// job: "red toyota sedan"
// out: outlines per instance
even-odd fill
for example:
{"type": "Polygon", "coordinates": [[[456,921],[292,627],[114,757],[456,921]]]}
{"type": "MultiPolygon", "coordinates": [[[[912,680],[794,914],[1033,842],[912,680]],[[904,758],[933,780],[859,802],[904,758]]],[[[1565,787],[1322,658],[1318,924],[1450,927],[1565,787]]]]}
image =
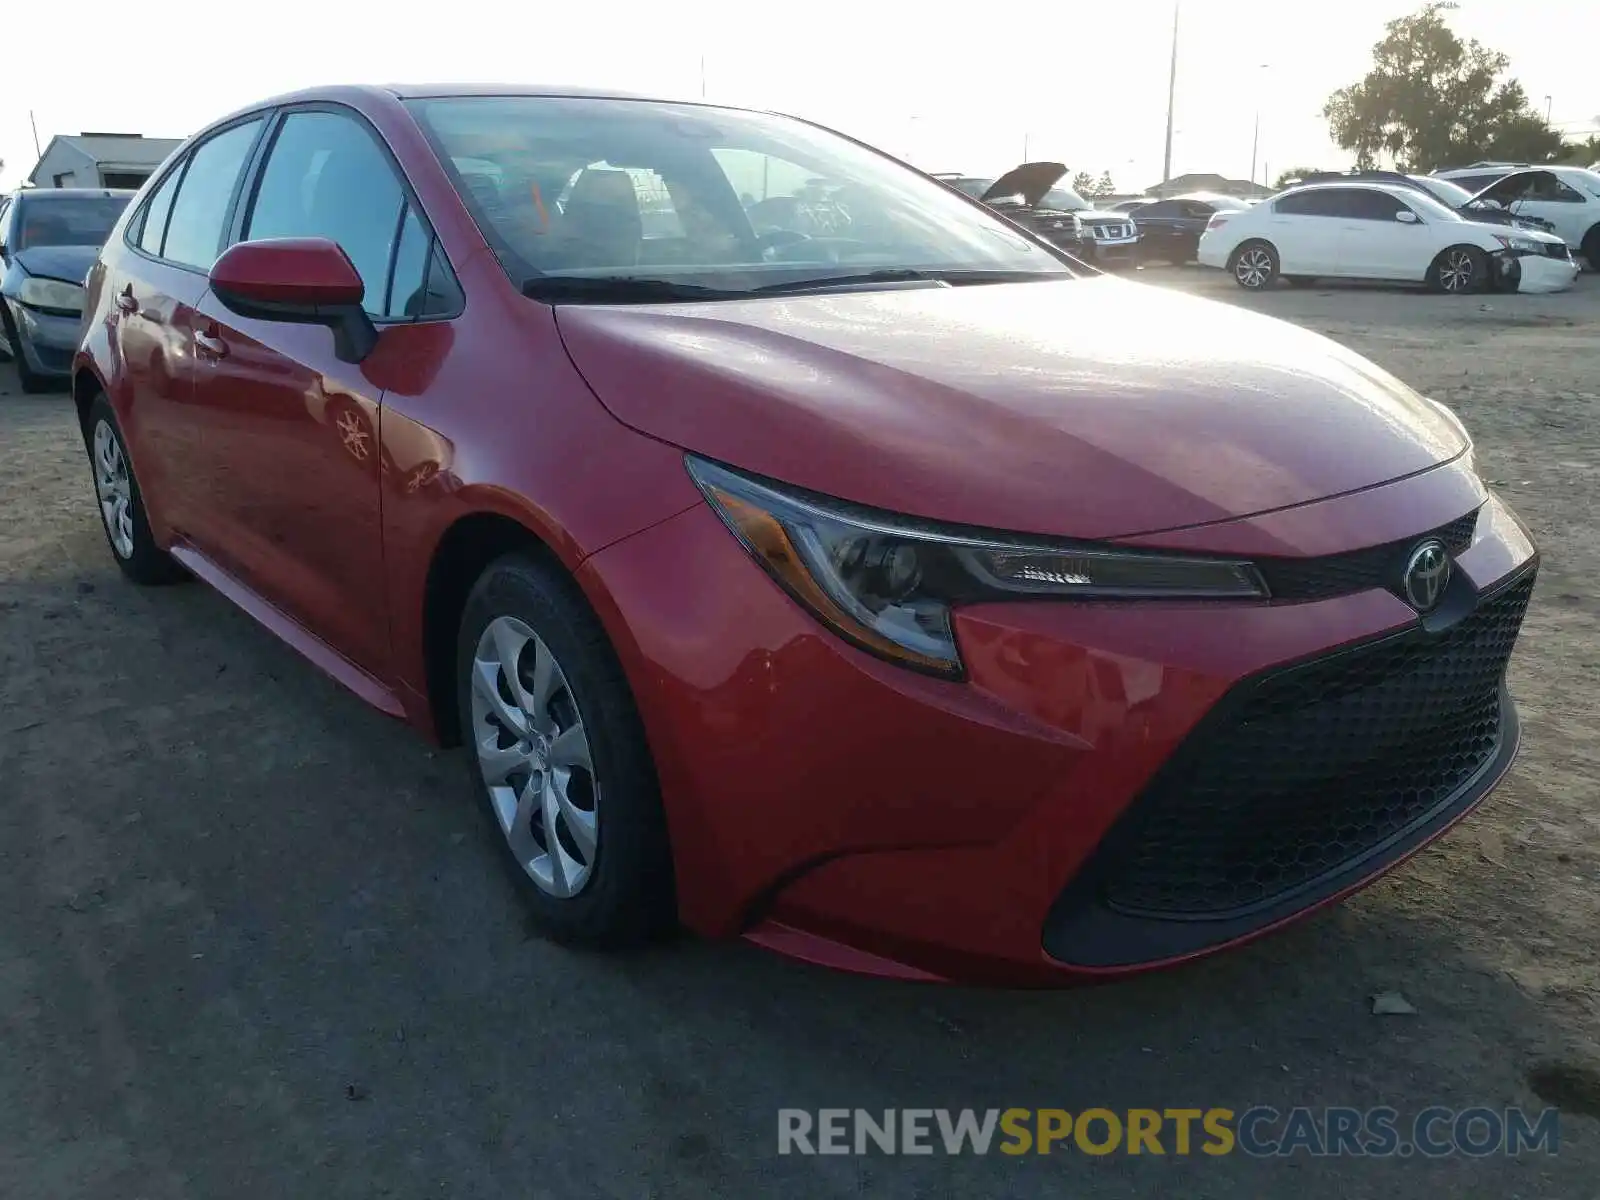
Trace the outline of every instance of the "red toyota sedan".
{"type": "Polygon", "coordinates": [[[1237,944],[1349,893],[1417,851],[1473,808],[1508,769],[1520,737],[1504,674],[1534,583],[1537,555],[1527,530],[1475,473],[1470,438],[1448,410],[1331,341],[1261,315],[1099,275],[957,192],[857,142],[799,120],[728,108],[551,88],[322,89],[266,101],[214,124],[184,144],[132,202],[91,274],[73,386],[111,552],[139,584],[199,577],[369,703],[464,753],[491,832],[543,930],[565,942],[620,947],[680,924],[839,967],[907,978],[1036,983],[1145,969],[1237,944]]]}

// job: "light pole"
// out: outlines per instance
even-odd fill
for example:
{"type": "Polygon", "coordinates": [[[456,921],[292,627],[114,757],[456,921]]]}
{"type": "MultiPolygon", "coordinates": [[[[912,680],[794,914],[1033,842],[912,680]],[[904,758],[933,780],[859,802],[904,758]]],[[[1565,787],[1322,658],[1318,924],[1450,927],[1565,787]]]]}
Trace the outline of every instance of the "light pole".
{"type": "Polygon", "coordinates": [[[1545,121],[1548,126],[1550,124],[1553,102],[1552,96],[1548,95],[1545,97],[1546,105],[1546,110],[1545,121]]]}
{"type": "MultiPolygon", "coordinates": [[[[1257,100],[1255,112],[1250,181],[1253,185],[1256,181],[1256,170],[1258,158],[1261,107],[1260,98],[1260,87],[1258,78],[1257,100]]],[[[1264,72],[1270,68],[1270,63],[1260,63],[1257,70],[1264,72]]]]}
{"type": "Polygon", "coordinates": [[[1163,172],[1163,184],[1171,179],[1174,114],[1179,18],[1179,1],[1174,0],[1173,28],[1169,77],[1169,90],[1163,172]]]}

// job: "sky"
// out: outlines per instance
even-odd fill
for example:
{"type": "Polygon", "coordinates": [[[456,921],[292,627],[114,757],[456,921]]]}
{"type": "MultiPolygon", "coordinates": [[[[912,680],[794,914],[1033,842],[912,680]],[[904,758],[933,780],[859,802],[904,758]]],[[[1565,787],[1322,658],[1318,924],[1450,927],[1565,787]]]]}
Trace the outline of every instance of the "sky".
{"type": "MultiPolygon", "coordinates": [[[[323,83],[543,82],[605,87],[773,109],[828,124],[930,170],[996,174],[1027,158],[1066,162],[1073,171],[1110,172],[1120,191],[1139,192],[1161,180],[1173,1],[1135,0],[1080,7],[1065,0],[999,5],[913,4],[903,0],[812,0],[784,5],[736,0],[620,1],[559,5],[460,0],[426,5],[405,0],[275,0],[259,6],[130,5],[126,0],[26,0],[7,22],[12,43],[0,62],[0,187],[24,180],[36,160],[30,110],[43,147],[52,135],[94,130],[181,137],[232,109],[281,92],[323,83]]],[[[1340,0],[1336,5],[1260,0],[1182,0],[1172,173],[1207,171],[1247,178],[1259,113],[1258,179],[1292,167],[1341,168],[1351,160],[1330,143],[1320,109],[1330,92],[1363,76],[1385,21],[1419,8],[1421,0],[1340,0]]],[[[1558,127],[1591,133],[1600,125],[1600,71],[1593,66],[1600,24],[1597,0],[1547,0],[1535,8],[1504,0],[1461,0],[1454,28],[1510,55],[1512,72],[1558,127]]]]}

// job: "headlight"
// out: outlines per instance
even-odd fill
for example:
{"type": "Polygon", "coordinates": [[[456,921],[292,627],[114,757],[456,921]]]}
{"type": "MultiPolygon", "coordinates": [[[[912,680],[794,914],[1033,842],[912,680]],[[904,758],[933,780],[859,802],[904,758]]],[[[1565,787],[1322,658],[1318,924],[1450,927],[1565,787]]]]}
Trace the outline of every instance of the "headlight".
{"type": "Polygon", "coordinates": [[[765,570],[787,592],[842,638],[885,659],[943,676],[960,676],[962,669],[953,634],[951,609],[962,603],[1033,598],[1263,599],[1269,594],[1257,569],[1247,562],[1157,554],[942,529],[908,518],[872,511],[758,481],[704,459],[686,457],[689,472],[717,514],[765,570]]]}
{"type": "Polygon", "coordinates": [[[1541,244],[1533,239],[1511,236],[1495,235],[1497,240],[1506,248],[1516,252],[1528,254],[1542,254],[1543,250],[1541,244]]]}
{"type": "Polygon", "coordinates": [[[28,277],[22,281],[18,293],[18,299],[21,303],[35,308],[55,310],[77,314],[82,312],[85,294],[82,286],[56,280],[28,277]]]}

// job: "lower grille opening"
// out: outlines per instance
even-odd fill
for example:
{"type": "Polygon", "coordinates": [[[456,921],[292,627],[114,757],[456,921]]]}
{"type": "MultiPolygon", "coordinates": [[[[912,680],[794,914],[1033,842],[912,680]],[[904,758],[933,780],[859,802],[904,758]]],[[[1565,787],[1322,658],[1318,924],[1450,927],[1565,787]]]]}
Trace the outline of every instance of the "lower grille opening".
{"type": "Polygon", "coordinates": [[[1448,805],[1496,757],[1502,738],[1501,683],[1534,586],[1531,573],[1489,598],[1447,631],[1434,637],[1418,629],[1264,677],[1238,691],[1183,747],[1108,838],[1093,865],[1101,904],[1127,915],[1179,919],[1224,919],[1269,906],[1372,854],[1448,805]]]}

